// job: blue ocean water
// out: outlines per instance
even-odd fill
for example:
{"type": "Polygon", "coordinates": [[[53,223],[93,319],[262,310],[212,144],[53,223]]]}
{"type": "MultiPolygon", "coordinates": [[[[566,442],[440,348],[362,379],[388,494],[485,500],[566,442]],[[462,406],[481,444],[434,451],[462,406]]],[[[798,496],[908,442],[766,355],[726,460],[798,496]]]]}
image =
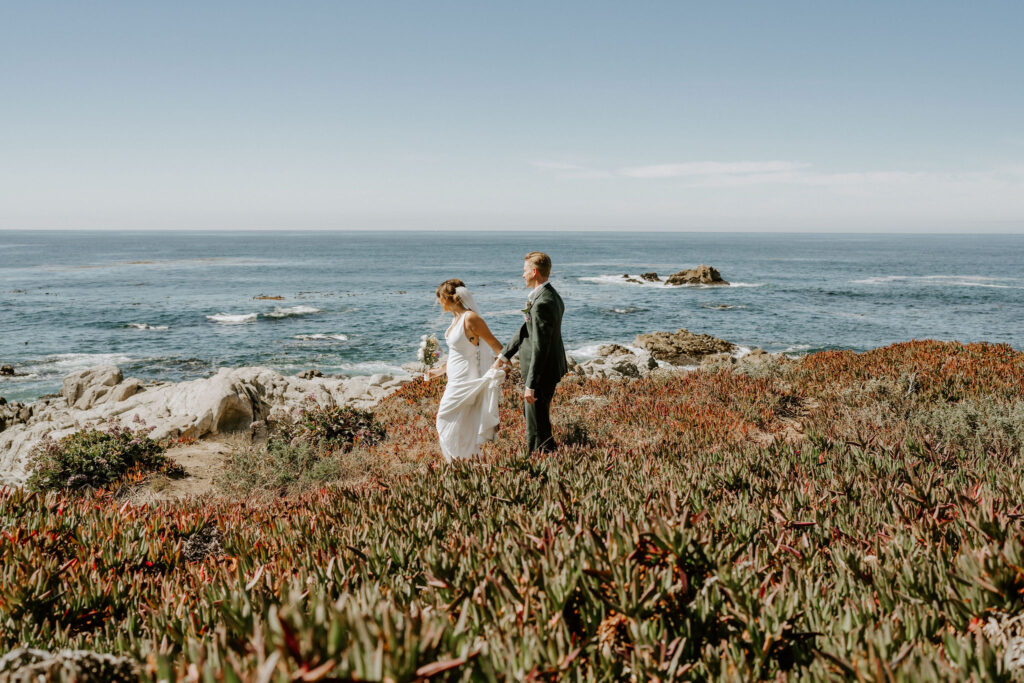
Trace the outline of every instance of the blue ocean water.
{"type": "Polygon", "coordinates": [[[562,333],[571,352],[586,356],[600,342],[629,343],[638,333],[684,327],[752,347],[796,353],[835,348],[861,350],[916,338],[1003,342],[1024,349],[1024,236],[852,235],[819,234],[346,232],[0,232],[0,363],[13,365],[20,375],[0,378],[0,396],[25,401],[56,390],[67,372],[101,363],[118,363],[128,376],[178,380],[206,376],[221,366],[267,365],[288,373],[316,367],[326,373],[364,374],[394,371],[414,358],[420,335],[433,332],[440,337],[449,321],[434,301],[435,286],[449,277],[461,277],[473,290],[495,335],[504,342],[519,327],[526,291],[520,278],[523,254],[536,248],[550,253],[554,262],[553,282],[567,304],[562,333]],[[621,274],[654,271],[664,275],[702,263],[717,267],[733,287],[670,287],[624,283],[621,274]]]}

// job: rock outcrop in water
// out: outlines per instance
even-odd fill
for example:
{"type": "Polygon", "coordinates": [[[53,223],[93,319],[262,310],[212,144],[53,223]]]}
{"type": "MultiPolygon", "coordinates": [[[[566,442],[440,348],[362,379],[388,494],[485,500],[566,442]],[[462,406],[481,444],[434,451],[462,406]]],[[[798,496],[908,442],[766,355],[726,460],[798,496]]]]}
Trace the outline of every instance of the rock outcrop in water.
{"type": "Polygon", "coordinates": [[[347,379],[316,377],[307,379],[284,375],[263,367],[222,369],[212,377],[177,383],[145,383],[135,378],[123,378],[119,367],[99,366],[71,374],[65,379],[59,396],[24,405],[2,406],[0,417],[5,423],[0,428],[0,484],[20,484],[27,478],[30,452],[46,436],[57,439],[79,430],[98,426],[115,419],[126,425],[142,423],[152,429],[151,436],[158,440],[182,437],[199,438],[210,435],[249,430],[252,423],[289,420],[289,414],[310,398],[324,406],[348,404],[358,407],[368,407],[401,385],[405,380],[382,374],[347,379]]]}
{"type": "Polygon", "coordinates": [[[666,279],[665,283],[672,286],[701,284],[706,285],[721,285],[725,286],[731,284],[722,278],[718,269],[702,264],[695,268],[677,272],[666,279]]]}
{"type": "Polygon", "coordinates": [[[732,353],[737,347],[730,342],[704,334],[695,334],[685,329],[680,329],[675,332],[657,332],[638,335],[633,344],[648,351],[655,359],[679,366],[699,365],[704,357],[720,353],[732,353]]]}

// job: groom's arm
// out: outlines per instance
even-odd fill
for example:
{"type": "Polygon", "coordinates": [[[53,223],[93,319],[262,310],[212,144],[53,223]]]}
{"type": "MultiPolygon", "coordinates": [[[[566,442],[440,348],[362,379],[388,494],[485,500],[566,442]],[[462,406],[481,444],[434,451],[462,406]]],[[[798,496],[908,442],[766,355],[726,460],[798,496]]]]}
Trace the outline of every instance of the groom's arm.
{"type": "Polygon", "coordinates": [[[501,352],[501,355],[505,360],[510,362],[513,357],[518,353],[519,349],[523,342],[529,335],[526,322],[524,323],[518,332],[508,343],[501,352]]]}
{"type": "Polygon", "coordinates": [[[531,319],[532,328],[529,341],[532,345],[532,361],[529,368],[524,377],[524,386],[529,389],[537,390],[541,382],[541,374],[548,365],[548,361],[552,352],[554,332],[557,320],[557,304],[552,300],[546,299],[536,303],[533,308],[531,319]]]}

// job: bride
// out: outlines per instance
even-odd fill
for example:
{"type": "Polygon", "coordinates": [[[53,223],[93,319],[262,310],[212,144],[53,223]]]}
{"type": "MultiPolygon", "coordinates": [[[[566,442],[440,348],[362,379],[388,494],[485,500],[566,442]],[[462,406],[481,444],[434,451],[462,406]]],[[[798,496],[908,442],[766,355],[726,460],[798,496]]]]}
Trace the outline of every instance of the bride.
{"type": "Polygon", "coordinates": [[[477,456],[480,444],[495,437],[498,424],[498,403],[505,374],[503,370],[490,368],[502,347],[480,315],[474,298],[460,279],[450,279],[439,285],[436,295],[443,309],[453,315],[453,321],[444,336],[449,352],[446,365],[427,372],[428,379],[447,373],[447,385],[440,402],[436,423],[442,453],[446,461],[477,456]]]}

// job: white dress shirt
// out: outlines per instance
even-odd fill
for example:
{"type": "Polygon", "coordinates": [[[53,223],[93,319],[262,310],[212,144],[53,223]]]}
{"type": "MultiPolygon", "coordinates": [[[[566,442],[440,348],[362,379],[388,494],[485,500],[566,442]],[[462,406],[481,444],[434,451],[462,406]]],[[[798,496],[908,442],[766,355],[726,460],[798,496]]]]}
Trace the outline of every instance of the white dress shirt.
{"type": "Polygon", "coordinates": [[[532,304],[532,303],[536,298],[539,294],[541,289],[548,285],[551,281],[545,281],[545,282],[537,286],[533,289],[528,297],[528,302],[532,304]]]}

